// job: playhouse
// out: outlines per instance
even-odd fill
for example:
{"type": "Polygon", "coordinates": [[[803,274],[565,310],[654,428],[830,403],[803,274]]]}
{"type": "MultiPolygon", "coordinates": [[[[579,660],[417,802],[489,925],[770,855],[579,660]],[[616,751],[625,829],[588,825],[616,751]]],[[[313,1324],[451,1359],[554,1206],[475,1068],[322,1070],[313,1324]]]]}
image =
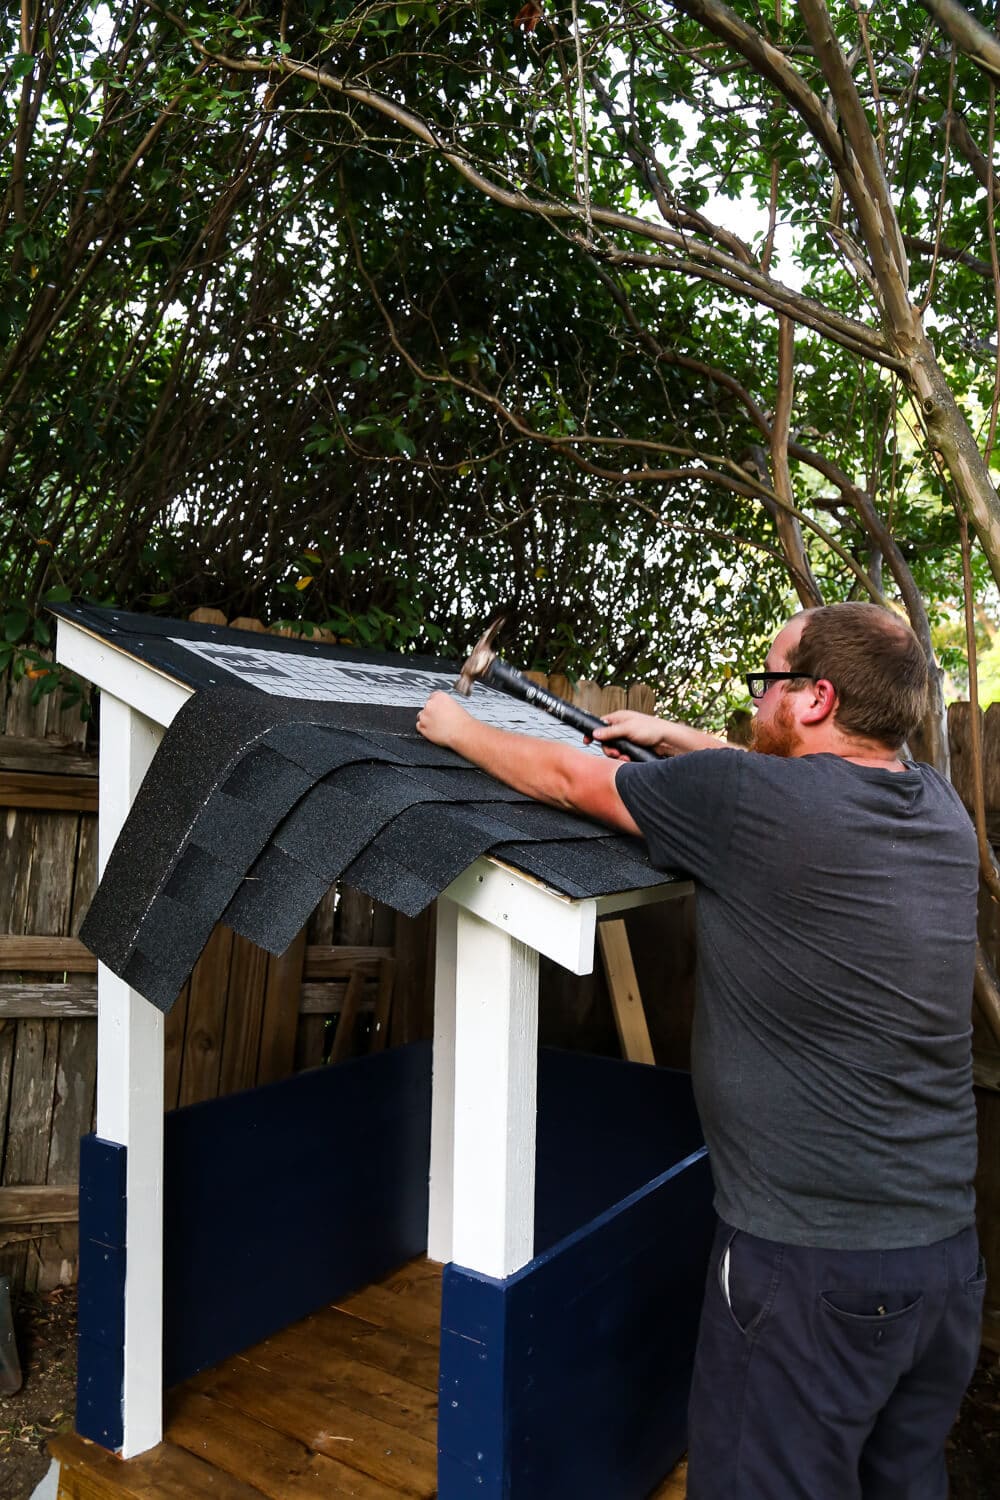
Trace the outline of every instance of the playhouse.
{"type": "MultiPolygon", "coordinates": [[[[538,955],[581,975],[592,969],[598,918],[689,890],[651,869],[641,844],[524,798],[415,735],[414,716],[430,690],[454,680],[447,664],[77,606],[59,607],[58,659],[101,689],[100,860],[105,875],[83,934],[99,956],[97,1132],[82,1143],[78,1433],[100,1446],[93,1461],[110,1497],[123,1464],[101,1467],[100,1448],[132,1460],[162,1443],[165,1391],[205,1392],[208,1372],[301,1319],[322,1320],[325,1306],[351,1307],[394,1274],[440,1288],[435,1472],[411,1465],[376,1433],[378,1465],[366,1462],[360,1441],[323,1431],[323,1476],[288,1478],[287,1493],[527,1500],[645,1500],[684,1450],[684,1411],[711,1220],[710,1177],[686,1074],[537,1047],[538,955]],[[333,881],[342,881],[405,913],[438,903],[433,1039],[163,1113],[163,1017],[217,921],[274,953],[289,943],[333,881]]],[[[486,689],[471,704],[494,722],[580,742],[572,733],[486,689]]],[[[281,1495],[281,1482],[230,1478],[205,1493],[281,1495]]],[[[429,1411],[426,1348],[419,1349],[421,1391],[429,1411]]]]}

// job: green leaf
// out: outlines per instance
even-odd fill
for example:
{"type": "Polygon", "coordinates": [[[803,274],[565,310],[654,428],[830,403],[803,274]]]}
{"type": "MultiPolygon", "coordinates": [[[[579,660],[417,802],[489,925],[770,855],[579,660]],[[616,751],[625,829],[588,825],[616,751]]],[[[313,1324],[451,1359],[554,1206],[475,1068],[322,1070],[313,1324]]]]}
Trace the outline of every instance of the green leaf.
{"type": "Polygon", "coordinates": [[[27,611],[21,607],[14,607],[2,615],[2,627],[4,640],[8,642],[16,642],[24,635],[30,625],[30,617],[27,611]]]}

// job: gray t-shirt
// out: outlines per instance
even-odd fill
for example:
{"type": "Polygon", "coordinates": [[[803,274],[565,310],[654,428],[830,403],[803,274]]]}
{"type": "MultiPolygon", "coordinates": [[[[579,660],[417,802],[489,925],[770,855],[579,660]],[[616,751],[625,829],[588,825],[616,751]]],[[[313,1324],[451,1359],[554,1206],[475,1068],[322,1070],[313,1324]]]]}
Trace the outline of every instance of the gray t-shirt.
{"type": "Polygon", "coordinates": [[[615,785],[646,839],[656,867],[689,876],[697,883],[698,991],[693,1040],[693,1083],[712,1164],[719,1216],[738,1229],[785,1243],[838,1248],[894,1248],[934,1243],[973,1222],[976,1137],[970,1034],[978,876],[976,840],[969,818],[951,786],[926,764],[893,773],[825,754],[791,758],[714,749],[619,769],[615,785]]]}

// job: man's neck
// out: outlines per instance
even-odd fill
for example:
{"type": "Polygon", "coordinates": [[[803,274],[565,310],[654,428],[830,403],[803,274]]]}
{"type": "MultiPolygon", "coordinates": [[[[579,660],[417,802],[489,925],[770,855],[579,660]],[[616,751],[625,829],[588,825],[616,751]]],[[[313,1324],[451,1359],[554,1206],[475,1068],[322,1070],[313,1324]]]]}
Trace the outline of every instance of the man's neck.
{"type": "Polygon", "coordinates": [[[900,759],[898,750],[876,741],[845,735],[824,725],[816,735],[802,734],[794,755],[831,754],[855,764],[901,773],[907,768],[900,759]]]}

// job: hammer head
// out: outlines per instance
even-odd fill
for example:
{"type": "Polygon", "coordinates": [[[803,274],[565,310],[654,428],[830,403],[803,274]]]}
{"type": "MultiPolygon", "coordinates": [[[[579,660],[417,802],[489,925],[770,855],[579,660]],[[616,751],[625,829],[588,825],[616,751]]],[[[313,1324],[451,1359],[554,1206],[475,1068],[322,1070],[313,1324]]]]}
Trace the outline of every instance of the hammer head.
{"type": "Polygon", "coordinates": [[[492,648],[492,643],[505,622],[503,618],[499,618],[491,624],[481,637],[464,664],[455,685],[455,691],[461,696],[470,696],[475,681],[483,677],[496,657],[496,653],[492,648]]]}

